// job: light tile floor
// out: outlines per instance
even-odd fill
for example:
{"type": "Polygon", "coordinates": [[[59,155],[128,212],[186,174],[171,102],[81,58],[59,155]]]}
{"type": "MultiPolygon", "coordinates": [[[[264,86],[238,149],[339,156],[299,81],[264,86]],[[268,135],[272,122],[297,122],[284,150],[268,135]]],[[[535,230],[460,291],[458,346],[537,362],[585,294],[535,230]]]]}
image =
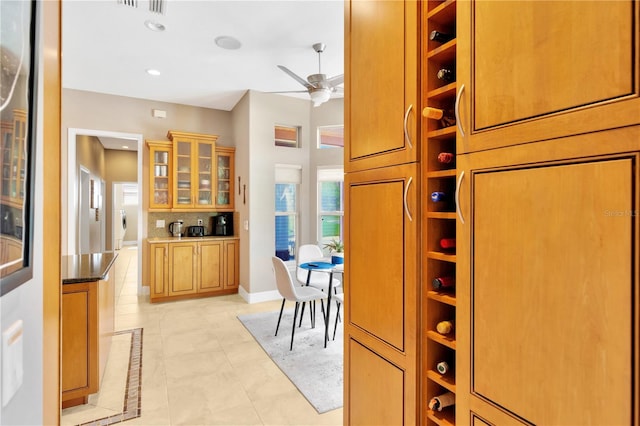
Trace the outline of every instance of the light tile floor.
{"type": "MultiPolygon", "coordinates": [[[[343,408],[319,415],[290,381],[271,360],[235,316],[241,314],[279,309],[281,300],[248,305],[239,295],[222,296],[164,303],[149,304],[148,296],[137,296],[137,248],[125,246],[119,253],[115,266],[116,294],[116,331],[143,328],[142,386],[141,416],[125,422],[129,425],[342,425],[343,408]]],[[[122,412],[131,334],[115,335],[100,392],[89,397],[89,404],[62,410],[61,425],[73,425],[91,421],[122,412]]]]}

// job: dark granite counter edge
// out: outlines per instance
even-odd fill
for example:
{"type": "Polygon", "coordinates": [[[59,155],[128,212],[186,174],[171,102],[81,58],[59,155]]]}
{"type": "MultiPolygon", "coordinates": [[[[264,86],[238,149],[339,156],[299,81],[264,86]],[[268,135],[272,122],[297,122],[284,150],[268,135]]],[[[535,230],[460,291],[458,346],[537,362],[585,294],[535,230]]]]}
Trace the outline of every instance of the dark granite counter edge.
{"type": "Polygon", "coordinates": [[[83,255],[68,255],[62,257],[62,268],[61,272],[63,284],[70,284],[88,282],[103,280],[106,278],[118,255],[117,253],[111,252],[98,253],[83,255]]]}

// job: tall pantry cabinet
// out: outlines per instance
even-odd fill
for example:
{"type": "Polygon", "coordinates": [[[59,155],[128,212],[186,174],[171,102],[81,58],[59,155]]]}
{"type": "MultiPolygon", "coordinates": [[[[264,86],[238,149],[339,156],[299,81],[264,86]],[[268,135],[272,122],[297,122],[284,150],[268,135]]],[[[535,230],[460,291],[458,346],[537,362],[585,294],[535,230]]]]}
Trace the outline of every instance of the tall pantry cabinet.
{"type": "Polygon", "coordinates": [[[492,425],[565,424],[640,424],[640,347],[637,339],[640,328],[640,218],[640,64],[640,3],[630,1],[610,2],[459,2],[457,13],[457,73],[458,93],[457,178],[460,183],[458,199],[456,285],[456,424],[492,425]]]}
{"type": "Polygon", "coordinates": [[[345,199],[347,216],[345,222],[345,352],[345,389],[344,424],[381,425],[417,424],[418,304],[418,238],[420,214],[419,197],[419,150],[418,3],[414,1],[347,1],[345,9],[345,199]]]}

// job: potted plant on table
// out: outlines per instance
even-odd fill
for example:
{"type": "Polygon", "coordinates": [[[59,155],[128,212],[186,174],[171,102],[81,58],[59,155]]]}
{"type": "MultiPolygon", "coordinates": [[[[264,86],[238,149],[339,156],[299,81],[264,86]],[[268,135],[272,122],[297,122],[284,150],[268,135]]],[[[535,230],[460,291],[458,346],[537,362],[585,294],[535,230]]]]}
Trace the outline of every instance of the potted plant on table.
{"type": "Polygon", "coordinates": [[[329,249],[331,256],[331,264],[344,264],[344,244],[341,240],[333,238],[329,243],[323,245],[324,249],[329,249]]]}

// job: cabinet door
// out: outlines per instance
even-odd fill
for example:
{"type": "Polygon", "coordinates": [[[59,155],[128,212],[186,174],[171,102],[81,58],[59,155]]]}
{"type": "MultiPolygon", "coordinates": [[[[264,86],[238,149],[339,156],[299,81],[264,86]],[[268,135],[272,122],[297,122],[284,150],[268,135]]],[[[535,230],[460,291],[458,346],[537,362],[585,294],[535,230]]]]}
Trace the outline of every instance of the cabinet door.
{"type": "Polygon", "coordinates": [[[215,173],[214,150],[215,148],[213,143],[206,141],[197,141],[194,146],[195,150],[194,155],[193,169],[197,172],[194,179],[195,184],[194,192],[195,208],[202,208],[211,209],[215,202],[213,189],[215,173]]]}
{"type": "Polygon", "coordinates": [[[168,244],[164,243],[158,244],[154,243],[152,244],[148,244],[149,250],[149,276],[150,298],[153,302],[153,298],[168,296],[168,291],[169,287],[168,280],[168,244]]]}
{"type": "Polygon", "coordinates": [[[195,183],[194,175],[198,175],[192,171],[193,163],[194,140],[175,138],[173,141],[173,153],[175,178],[174,183],[173,208],[193,208],[195,204],[195,199],[193,194],[195,183]]]}
{"type": "Polygon", "coordinates": [[[548,425],[575,424],[638,424],[637,398],[639,361],[637,329],[640,323],[637,264],[639,233],[637,225],[640,202],[637,193],[640,127],[630,128],[460,156],[458,165],[463,176],[460,199],[460,211],[466,223],[458,222],[457,316],[457,405],[456,418],[466,425],[475,414],[493,424],[533,424],[548,425]]]}
{"type": "Polygon", "coordinates": [[[225,289],[230,288],[237,288],[239,285],[239,240],[226,240],[224,243],[224,285],[225,289]]]}
{"type": "Polygon", "coordinates": [[[347,304],[345,308],[345,340],[351,342],[357,342],[357,346],[345,344],[345,406],[346,416],[352,424],[366,424],[371,418],[361,409],[376,400],[378,411],[388,411],[389,424],[400,418],[404,424],[415,424],[417,405],[417,275],[417,225],[420,215],[418,202],[419,182],[416,165],[405,165],[346,174],[345,183],[345,248],[345,289],[347,304]],[[402,388],[399,404],[396,397],[387,400],[379,397],[389,392],[387,383],[401,383],[402,388]],[[376,365],[385,360],[389,368],[370,370],[357,367],[361,365],[376,365]],[[365,346],[369,351],[360,350],[351,352],[351,348],[365,346]],[[366,382],[368,386],[358,386],[366,382]],[[360,354],[368,355],[361,359],[360,354]]]}
{"type": "Polygon", "coordinates": [[[418,1],[350,1],[346,3],[345,46],[345,127],[347,132],[345,147],[345,171],[353,171],[416,161],[419,154],[418,150],[417,129],[419,121],[418,88],[418,1]]]}
{"type": "Polygon", "coordinates": [[[217,174],[215,200],[217,210],[223,210],[228,209],[233,210],[234,206],[234,150],[229,148],[216,147],[216,164],[217,174]]]}
{"type": "Polygon", "coordinates": [[[98,294],[96,282],[87,283],[69,284],[63,285],[63,291],[61,308],[62,312],[61,331],[61,382],[63,405],[65,401],[86,397],[90,394],[98,391],[99,381],[98,350],[99,346],[98,327],[98,294]]]}
{"type": "Polygon", "coordinates": [[[173,243],[169,244],[169,266],[168,268],[169,278],[168,282],[169,286],[168,296],[172,296],[196,293],[197,289],[196,285],[197,281],[197,243],[193,242],[185,242],[181,243],[173,243]]]}
{"type": "Polygon", "coordinates": [[[198,292],[206,292],[220,290],[223,288],[223,275],[224,271],[223,262],[223,241],[215,241],[213,242],[202,242],[198,244],[199,249],[198,272],[199,270],[198,292]]]}
{"type": "Polygon", "coordinates": [[[167,142],[152,142],[148,141],[150,163],[149,168],[150,172],[149,187],[150,185],[149,210],[160,209],[169,209],[172,205],[172,199],[171,195],[172,189],[172,154],[171,145],[167,142]]]}
{"type": "Polygon", "coordinates": [[[465,86],[460,100],[461,124],[466,137],[459,140],[458,152],[469,152],[513,144],[523,143],[636,124],[640,122],[639,69],[638,54],[640,2],[566,1],[552,2],[532,1],[474,1],[458,3],[458,83],[465,86]]]}

